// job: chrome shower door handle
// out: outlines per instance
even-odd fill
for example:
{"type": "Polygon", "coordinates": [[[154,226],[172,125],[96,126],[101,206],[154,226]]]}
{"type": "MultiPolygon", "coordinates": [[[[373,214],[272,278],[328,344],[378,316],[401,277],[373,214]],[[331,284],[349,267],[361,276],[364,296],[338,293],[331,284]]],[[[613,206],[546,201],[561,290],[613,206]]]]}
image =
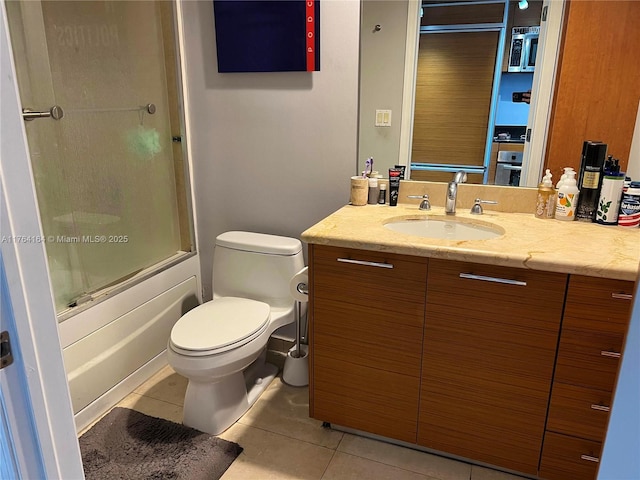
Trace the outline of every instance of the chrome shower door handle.
{"type": "Polygon", "coordinates": [[[62,108],[58,105],[53,105],[49,111],[35,111],[29,108],[23,108],[22,111],[23,120],[27,121],[31,121],[35,119],[42,118],[51,118],[55,120],[59,120],[64,117],[64,112],[62,108]]]}

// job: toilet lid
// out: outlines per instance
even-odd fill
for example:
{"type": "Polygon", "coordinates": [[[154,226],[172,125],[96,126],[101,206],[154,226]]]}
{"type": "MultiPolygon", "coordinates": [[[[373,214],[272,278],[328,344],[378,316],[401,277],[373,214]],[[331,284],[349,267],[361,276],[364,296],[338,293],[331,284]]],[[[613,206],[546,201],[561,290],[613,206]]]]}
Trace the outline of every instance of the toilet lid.
{"type": "Polygon", "coordinates": [[[268,304],[250,299],[231,297],[221,297],[203,304],[190,311],[179,319],[173,327],[170,335],[171,343],[180,350],[198,352],[218,350],[233,345],[237,347],[246,343],[263,330],[270,318],[270,308],[268,304]]]}

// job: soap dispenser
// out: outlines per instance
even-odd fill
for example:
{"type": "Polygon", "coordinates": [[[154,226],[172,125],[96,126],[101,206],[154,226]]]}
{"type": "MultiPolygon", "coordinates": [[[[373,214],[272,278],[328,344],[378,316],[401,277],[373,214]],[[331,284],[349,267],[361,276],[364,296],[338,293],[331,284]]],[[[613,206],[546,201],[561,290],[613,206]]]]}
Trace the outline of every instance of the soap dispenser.
{"type": "Polygon", "coordinates": [[[545,174],[538,187],[538,191],[536,204],[535,217],[545,219],[553,218],[555,210],[555,191],[553,187],[551,171],[547,168],[545,174]]]}
{"type": "Polygon", "coordinates": [[[569,172],[574,172],[575,175],[575,170],[571,167],[564,167],[563,171],[564,171],[555,187],[557,191],[559,190],[564,183],[568,176],[569,172]]]}
{"type": "Polygon", "coordinates": [[[575,219],[575,212],[580,191],[577,186],[577,182],[575,177],[576,172],[572,170],[567,172],[567,177],[559,188],[557,198],[555,214],[555,220],[572,221],[575,219]]]}

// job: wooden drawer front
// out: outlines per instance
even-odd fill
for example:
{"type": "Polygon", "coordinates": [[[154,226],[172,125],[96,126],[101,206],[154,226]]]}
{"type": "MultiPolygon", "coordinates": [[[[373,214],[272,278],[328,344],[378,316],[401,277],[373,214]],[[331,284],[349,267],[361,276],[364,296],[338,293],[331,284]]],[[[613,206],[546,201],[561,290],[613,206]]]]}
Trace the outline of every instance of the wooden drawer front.
{"type": "Polygon", "coordinates": [[[574,330],[563,328],[559,346],[555,377],[554,381],[611,392],[614,385],[619,365],[619,358],[615,358],[621,351],[623,340],[623,334],[609,334],[574,330]]]}
{"type": "Polygon", "coordinates": [[[384,371],[373,368],[341,361],[316,351],[314,371],[314,405],[311,415],[317,419],[360,430],[416,444],[419,386],[419,378],[384,371]]]}
{"type": "Polygon", "coordinates": [[[548,417],[547,426],[548,431],[570,435],[603,443],[608,421],[612,393],[565,384],[554,382],[548,417]]]}
{"type": "Polygon", "coordinates": [[[406,315],[423,315],[425,296],[428,258],[423,258],[384,253],[315,245],[313,249],[313,263],[314,263],[312,284],[314,299],[325,298],[349,304],[368,306],[374,305],[380,309],[389,311],[399,316],[406,315]],[[344,261],[369,262],[371,264],[347,263],[344,261]],[[394,268],[384,268],[385,264],[394,268]]]}
{"type": "Polygon", "coordinates": [[[541,478],[549,480],[595,480],[598,466],[598,462],[588,459],[599,459],[601,448],[601,443],[559,434],[547,432],[545,436],[539,474],[541,478]]]}
{"type": "Polygon", "coordinates": [[[549,399],[567,275],[549,274],[541,275],[535,272],[432,260],[429,267],[418,435],[418,443],[424,446],[533,475],[537,473],[549,399]],[[527,286],[463,279],[458,275],[465,272],[486,276],[526,282],[527,286]],[[541,310],[539,305],[548,305],[548,309],[541,310]]]}
{"type": "Polygon", "coordinates": [[[424,309],[418,314],[408,317],[402,316],[379,309],[376,305],[360,306],[322,298],[317,298],[314,303],[313,338],[313,347],[316,354],[347,362],[416,377],[420,377],[424,315],[424,309]]]}
{"type": "Polygon", "coordinates": [[[611,333],[625,334],[629,323],[634,287],[634,282],[572,275],[570,277],[563,324],[563,328],[577,329],[611,333]]]}
{"type": "Polygon", "coordinates": [[[567,275],[561,274],[487,265],[431,259],[429,266],[427,303],[466,309],[491,320],[528,329],[532,327],[557,332],[564,304],[567,275]],[[526,283],[526,285],[506,284],[499,281],[526,283]],[[482,279],[461,278],[465,276],[474,275],[482,279]]]}

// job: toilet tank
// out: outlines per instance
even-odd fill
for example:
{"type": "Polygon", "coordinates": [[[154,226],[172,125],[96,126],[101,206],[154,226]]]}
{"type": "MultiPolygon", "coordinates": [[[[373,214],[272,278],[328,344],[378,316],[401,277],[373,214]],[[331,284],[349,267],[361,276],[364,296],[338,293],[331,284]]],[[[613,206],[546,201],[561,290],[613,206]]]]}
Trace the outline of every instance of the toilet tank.
{"type": "Polygon", "coordinates": [[[232,231],[221,234],[216,239],[213,262],[213,297],[234,296],[262,301],[274,307],[288,307],[294,303],[289,291],[290,279],[304,267],[304,261],[301,241],[292,238],[249,232],[232,231]]]}

